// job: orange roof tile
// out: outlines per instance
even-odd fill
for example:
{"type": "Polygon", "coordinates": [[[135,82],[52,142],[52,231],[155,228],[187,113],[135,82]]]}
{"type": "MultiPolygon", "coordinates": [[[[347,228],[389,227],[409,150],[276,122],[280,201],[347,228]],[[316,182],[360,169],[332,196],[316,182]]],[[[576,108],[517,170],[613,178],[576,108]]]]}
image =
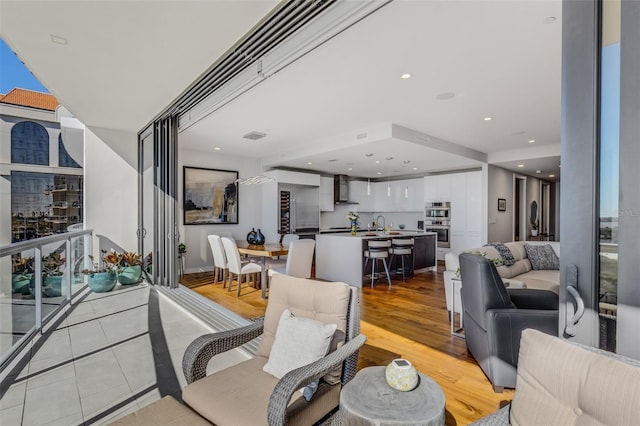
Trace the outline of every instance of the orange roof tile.
{"type": "Polygon", "coordinates": [[[38,92],[19,88],[15,88],[0,98],[0,103],[10,104],[46,110],[54,111],[59,104],[58,100],[52,94],[38,92]]]}

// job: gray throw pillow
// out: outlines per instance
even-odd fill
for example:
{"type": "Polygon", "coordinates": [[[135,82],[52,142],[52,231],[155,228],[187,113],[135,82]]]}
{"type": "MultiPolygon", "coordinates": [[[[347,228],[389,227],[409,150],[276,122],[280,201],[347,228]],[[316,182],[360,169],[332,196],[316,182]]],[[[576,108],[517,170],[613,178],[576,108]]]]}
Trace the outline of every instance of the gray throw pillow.
{"type": "Polygon", "coordinates": [[[544,245],[535,245],[525,244],[524,247],[533,270],[559,270],[559,259],[552,247],[548,244],[544,245]]]}

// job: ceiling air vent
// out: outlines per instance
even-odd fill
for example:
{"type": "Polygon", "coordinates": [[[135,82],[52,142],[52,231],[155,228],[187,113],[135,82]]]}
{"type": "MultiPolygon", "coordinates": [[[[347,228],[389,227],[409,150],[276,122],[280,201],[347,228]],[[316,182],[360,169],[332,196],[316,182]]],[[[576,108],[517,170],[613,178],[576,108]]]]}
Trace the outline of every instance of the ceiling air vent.
{"type": "Polygon", "coordinates": [[[257,140],[263,138],[267,136],[267,134],[265,133],[254,131],[244,135],[243,138],[246,139],[253,140],[257,140]]]}

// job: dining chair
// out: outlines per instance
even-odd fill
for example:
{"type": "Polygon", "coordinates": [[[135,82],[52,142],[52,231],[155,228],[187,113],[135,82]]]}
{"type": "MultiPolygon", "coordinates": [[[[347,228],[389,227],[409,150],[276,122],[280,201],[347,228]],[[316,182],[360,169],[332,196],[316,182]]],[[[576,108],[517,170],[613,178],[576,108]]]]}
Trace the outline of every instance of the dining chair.
{"type": "Polygon", "coordinates": [[[268,271],[269,277],[273,276],[275,274],[282,274],[299,278],[310,278],[315,246],[315,241],[311,239],[304,239],[302,240],[295,240],[291,242],[285,266],[284,267],[280,266],[269,267],[268,271]]]}
{"type": "Polygon", "coordinates": [[[226,286],[226,281],[228,269],[228,265],[221,237],[218,235],[208,235],[208,240],[212,251],[214,264],[214,286],[218,281],[219,275],[221,275],[221,280],[223,284],[223,288],[227,287],[226,286]]]}
{"type": "Polygon", "coordinates": [[[241,260],[237,245],[234,239],[226,237],[221,237],[228,264],[229,278],[228,291],[231,291],[232,281],[234,273],[237,277],[237,296],[241,295],[240,294],[243,276],[247,282],[250,275],[253,276],[254,287],[257,283],[257,276],[260,276],[262,270],[260,265],[250,262],[243,264],[241,260]]]}

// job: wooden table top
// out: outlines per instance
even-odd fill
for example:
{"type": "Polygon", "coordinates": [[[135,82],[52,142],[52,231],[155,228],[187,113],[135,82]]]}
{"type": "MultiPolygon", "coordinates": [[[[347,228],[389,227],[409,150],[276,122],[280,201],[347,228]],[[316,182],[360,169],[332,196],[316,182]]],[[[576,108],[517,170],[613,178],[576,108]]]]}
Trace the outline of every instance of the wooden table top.
{"type": "Polygon", "coordinates": [[[241,241],[236,241],[238,247],[238,251],[242,254],[257,256],[269,257],[287,255],[288,253],[288,247],[279,243],[269,243],[262,245],[257,245],[249,244],[243,240],[241,241]]]}

